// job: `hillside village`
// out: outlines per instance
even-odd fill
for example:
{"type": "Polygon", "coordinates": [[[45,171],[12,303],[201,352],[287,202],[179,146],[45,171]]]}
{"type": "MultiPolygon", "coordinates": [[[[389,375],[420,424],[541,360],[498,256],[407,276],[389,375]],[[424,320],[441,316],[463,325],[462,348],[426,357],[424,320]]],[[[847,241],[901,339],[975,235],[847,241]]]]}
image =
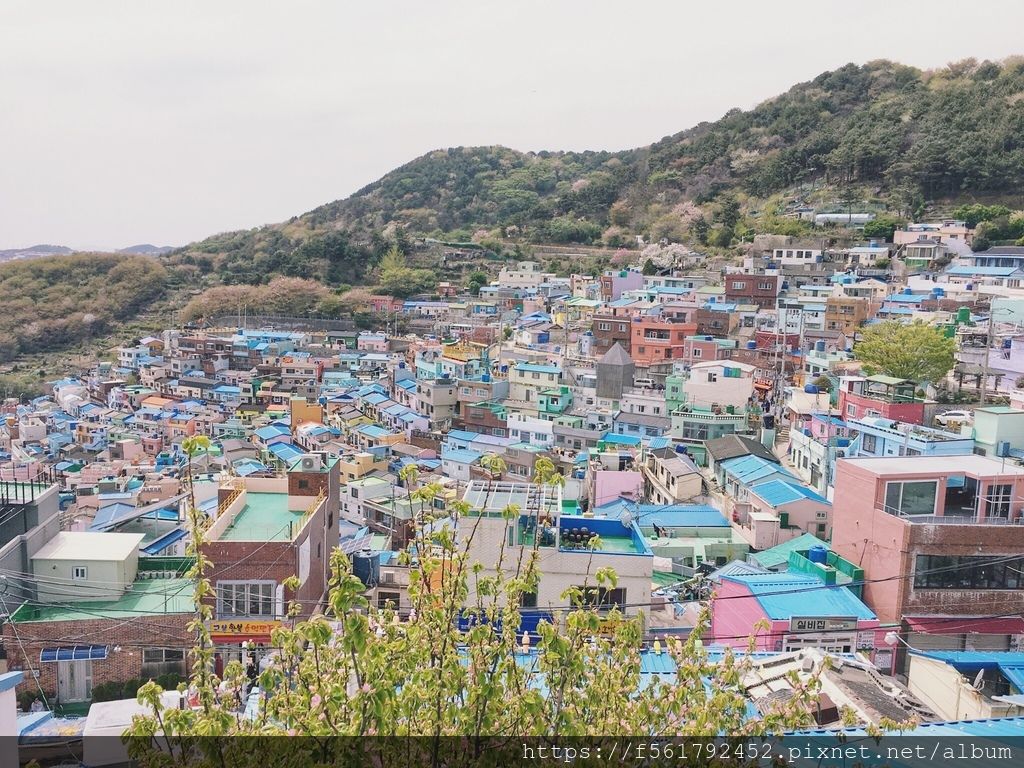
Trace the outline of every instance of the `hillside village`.
{"type": "Polygon", "coordinates": [[[961,220],[911,223],[892,237],[833,250],[812,239],[758,237],[742,263],[711,270],[705,254],[680,247],[646,249],[654,270],[639,263],[591,275],[556,276],[530,260],[507,264],[472,296],[466,285],[442,281],[434,299],[373,297],[379,328],[361,331],[350,320],[267,321],[250,313],[231,324],[172,327],[128,345],[81,377],[54,381],[49,396],[0,406],[0,570],[4,664],[0,705],[16,707],[20,734],[87,728],[89,706],[133,697],[142,681],[159,678],[170,689],[189,672],[194,616],[188,509],[195,505],[208,525],[202,548],[212,564],[211,632],[219,671],[234,659],[257,669],[272,649],[274,628],[324,611],[332,551],[347,553],[371,603],[408,616],[411,563],[398,555],[415,542],[426,496],[485,570],[495,568],[499,545],[544,552],[541,581],[522,601],[523,654],[539,626],[570,607],[565,589],[585,583],[588,570],[609,566],[619,575],[614,588],[587,588],[594,606],[642,617],[645,665],[661,675],[660,644],[688,636],[706,607],[711,617],[704,639],[712,655],[753,644],[756,663],[741,683],[755,713],[779,692],[786,669],[801,674],[831,655],[816,724],[825,728],[913,718],[920,723],[1005,720],[1020,733],[1024,703],[1024,288],[1024,246],[972,250],[974,230],[961,220]],[[941,381],[915,381],[871,371],[858,356],[858,344],[873,325],[924,323],[955,343],[955,363],[941,381]],[[466,536],[455,503],[480,520],[475,536],[466,536]],[[209,446],[188,456],[183,445],[199,435],[209,446]]]}

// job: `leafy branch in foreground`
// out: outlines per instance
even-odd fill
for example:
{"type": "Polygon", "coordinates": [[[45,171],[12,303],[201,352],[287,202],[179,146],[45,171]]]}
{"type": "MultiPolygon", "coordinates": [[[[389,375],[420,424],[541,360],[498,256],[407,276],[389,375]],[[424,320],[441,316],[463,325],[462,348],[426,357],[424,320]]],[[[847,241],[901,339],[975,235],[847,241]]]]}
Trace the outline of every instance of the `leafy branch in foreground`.
{"type": "MultiPolygon", "coordinates": [[[[642,618],[596,608],[587,598],[588,586],[567,591],[572,606],[539,623],[533,643],[518,636],[522,595],[535,591],[541,568],[537,545],[514,546],[506,542],[523,515],[541,514],[511,505],[500,512],[506,530],[494,571],[468,560],[467,553],[480,517],[463,502],[450,502],[442,511],[425,502],[417,520],[414,544],[406,555],[410,563],[409,612],[369,604],[345,554],[334,551],[326,613],[275,629],[272,635],[273,656],[257,678],[261,699],[254,716],[240,715],[246,680],[239,663],[229,664],[221,678],[213,672],[211,642],[204,621],[211,611],[201,599],[210,594],[202,553],[203,523],[197,511],[190,514],[197,591],[196,645],[188,697],[195,705],[185,709],[163,708],[159,686],[149,682],[138,695],[152,713],[136,718],[128,732],[130,753],[144,766],[200,765],[221,768],[256,764],[299,765],[340,760],[340,752],[361,753],[372,747],[402,764],[445,765],[498,764],[522,743],[512,737],[552,739],[617,736],[750,738],[768,736],[814,723],[810,712],[819,686],[817,675],[790,679],[794,695],[755,721],[749,720],[742,680],[751,663],[750,655],[727,652],[721,661],[711,661],[701,641],[708,613],[686,640],[666,640],[663,652],[674,660],[675,674],[654,676],[641,674],[642,618]],[[305,739],[203,738],[207,736],[309,736],[305,739]],[[424,738],[342,739],[333,737],[414,737],[424,738]]],[[[552,466],[540,465],[535,480],[544,486],[559,482],[552,466]]],[[[615,573],[605,568],[592,575],[596,584],[614,586],[615,573]]],[[[426,487],[410,492],[415,497],[438,498],[426,487]]],[[[188,443],[190,455],[202,446],[188,443]]]]}

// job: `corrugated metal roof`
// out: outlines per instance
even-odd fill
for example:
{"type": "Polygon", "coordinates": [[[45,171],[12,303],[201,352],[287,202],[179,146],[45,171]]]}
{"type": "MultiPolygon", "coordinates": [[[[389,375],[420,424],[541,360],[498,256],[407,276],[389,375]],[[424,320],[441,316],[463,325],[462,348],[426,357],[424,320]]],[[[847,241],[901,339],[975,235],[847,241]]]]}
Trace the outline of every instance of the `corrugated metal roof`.
{"type": "Polygon", "coordinates": [[[864,620],[872,620],[876,618],[875,614],[847,588],[842,586],[826,586],[819,578],[787,573],[773,574],[731,575],[722,578],[747,586],[769,618],[776,620],[787,620],[794,616],[844,617],[849,616],[864,620]]]}

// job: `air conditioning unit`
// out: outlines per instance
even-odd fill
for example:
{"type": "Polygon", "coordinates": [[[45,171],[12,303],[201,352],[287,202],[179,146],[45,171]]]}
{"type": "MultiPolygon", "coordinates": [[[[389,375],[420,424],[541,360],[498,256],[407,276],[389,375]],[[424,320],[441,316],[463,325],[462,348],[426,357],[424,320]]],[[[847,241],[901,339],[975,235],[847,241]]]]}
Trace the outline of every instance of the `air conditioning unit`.
{"type": "Polygon", "coordinates": [[[323,463],[321,455],[311,454],[301,456],[300,458],[299,465],[301,470],[305,472],[318,472],[322,470],[323,463]]]}

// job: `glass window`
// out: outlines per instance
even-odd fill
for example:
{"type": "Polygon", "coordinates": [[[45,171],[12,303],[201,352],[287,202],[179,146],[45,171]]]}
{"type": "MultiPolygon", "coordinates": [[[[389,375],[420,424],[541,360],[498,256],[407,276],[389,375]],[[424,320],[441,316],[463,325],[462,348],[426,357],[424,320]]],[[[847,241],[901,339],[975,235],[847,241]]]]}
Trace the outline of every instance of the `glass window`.
{"type": "Polygon", "coordinates": [[[875,455],[877,450],[877,438],[875,435],[867,434],[863,434],[862,441],[862,447],[864,452],[870,454],[875,455]]]}
{"type": "Polygon", "coordinates": [[[886,486],[885,510],[895,514],[906,515],[931,515],[935,513],[935,508],[937,488],[937,481],[933,480],[924,481],[888,482],[886,486]]]}
{"type": "Polygon", "coordinates": [[[978,556],[917,555],[915,565],[914,587],[920,589],[956,589],[960,590],[981,589],[1016,590],[1024,587],[1024,556],[997,562],[993,562],[1000,560],[999,555],[978,556]]]}

